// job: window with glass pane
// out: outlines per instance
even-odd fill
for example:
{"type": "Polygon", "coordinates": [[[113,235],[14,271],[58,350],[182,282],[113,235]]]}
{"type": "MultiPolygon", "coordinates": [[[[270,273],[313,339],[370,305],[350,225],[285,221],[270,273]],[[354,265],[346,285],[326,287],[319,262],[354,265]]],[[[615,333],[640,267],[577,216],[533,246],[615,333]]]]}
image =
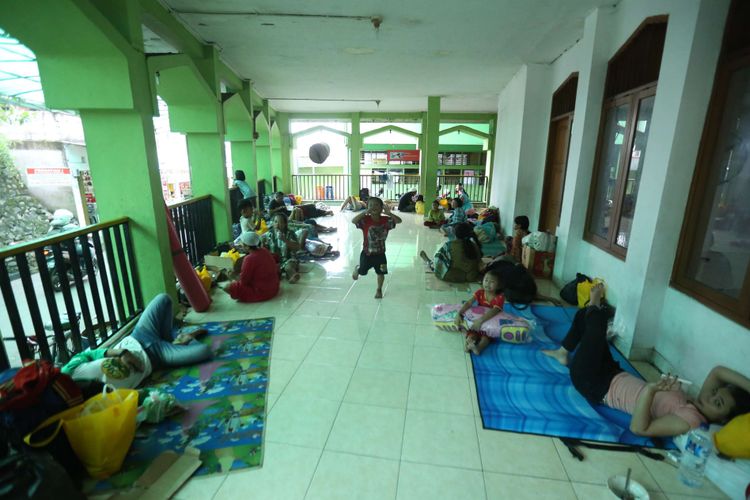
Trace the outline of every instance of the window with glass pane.
{"type": "Polygon", "coordinates": [[[621,156],[625,139],[627,120],[630,106],[627,104],[609,108],[606,113],[604,129],[601,139],[601,148],[596,187],[589,230],[593,233],[603,238],[608,238],[615,202],[617,181],[619,174],[621,156]]]}
{"type": "Polygon", "coordinates": [[[639,104],[638,113],[634,126],[634,135],[625,183],[625,190],[620,215],[616,244],[624,248],[628,246],[638,193],[639,185],[644,163],[647,143],[655,97],[651,96],[641,100],[639,104]]]}
{"type": "Polygon", "coordinates": [[[744,67],[734,72],[729,81],[723,116],[720,123],[717,140],[711,159],[708,184],[705,188],[705,199],[700,219],[706,226],[699,228],[691,251],[686,273],[688,277],[724,295],[735,298],[741,295],[750,260],[750,185],[750,67],[744,67]]]}

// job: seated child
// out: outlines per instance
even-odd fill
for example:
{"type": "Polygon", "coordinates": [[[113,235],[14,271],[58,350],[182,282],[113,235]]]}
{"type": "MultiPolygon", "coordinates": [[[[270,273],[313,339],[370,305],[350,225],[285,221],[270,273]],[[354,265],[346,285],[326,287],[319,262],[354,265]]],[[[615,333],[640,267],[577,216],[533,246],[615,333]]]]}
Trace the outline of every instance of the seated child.
{"type": "Polygon", "coordinates": [[[277,212],[273,217],[273,225],[261,238],[262,246],[268,249],[273,254],[275,259],[279,264],[280,271],[286,273],[287,278],[290,283],[295,283],[300,279],[299,270],[299,263],[295,257],[295,252],[301,248],[296,234],[288,226],[288,220],[285,212],[277,212]]]}
{"type": "Polygon", "coordinates": [[[246,198],[239,201],[237,205],[241,215],[239,221],[241,233],[252,231],[262,235],[268,229],[264,219],[259,215],[252,200],[246,198]]]}
{"type": "Polygon", "coordinates": [[[425,214],[424,226],[431,228],[437,228],[441,226],[446,223],[444,212],[440,207],[439,200],[433,201],[431,210],[425,214]]]}
{"type": "Polygon", "coordinates": [[[490,308],[483,316],[475,321],[469,326],[466,334],[465,347],[465,352],[471,351],[474,355],[479,355],[490,342],[491,338],[481,333],[481,328],[482,324],[503,311],[504,301],[504,296],[501,291],[502,287],[500,276],[497,271],[491,270],[486,273],[483,279],[481,288],[475,292],[471,299],[466,302],[459,311],[456,317],[455,323],[457,327],[461,327],[464,314],[473,304],[476,300],[477,305],[490,308]]]}
{"type": "Polygon", "coordinates": [[[260,247],[260,238],[255,232],[246,232],[241,234],[238,240],[240,240],[239,250],[247,255],[242,259],[239,280],[228,283],[222,287],[235,300],[248,303],[266,301],[276,296],[279,290],[279,273],[273,256],[267,249],[260,247]]]}
{"type": "Polygon", "coordinates": [[[163,293],[156,296],[144,310],[132,333],[124,338],[113,348],[89,349],[74,356],[61,370],[75,380],[94,380],[113,385],[117,388],[135,388],[156,369],[184,366],[199,363],[212,357],[212,352],[209,346],[194,340],[199,336],[206,333],[206,330],[198,330],[173,337],[173,306],[170,297],[163,293]]]}
{"type": "Polygon", "coordinates": [[[529,221],[528,216],[515,216],[513,228],[513,236],[507,238],[506,244],[510,250],[508,252],[510,256],[514,258],[517,262],[521,262],[522,256],[522,239],[529,234],[529,221]]]}
{"type": "Polygon", "coordinates": [[[447,222],[438,229],[446,236],[451,236],[454,232],[454,227],[459,224],[467,221],[467,216],[463,208],[463,201],[459,198],[453,198],[451,202],[452,203],[453,211],[447,222]]]}
{"type": "Polygon", "coordinates": [[[425,213],[424,195],[418,195],[416,196],[415,207],[415,213],[417,214],[424,215],[425,213]]]}

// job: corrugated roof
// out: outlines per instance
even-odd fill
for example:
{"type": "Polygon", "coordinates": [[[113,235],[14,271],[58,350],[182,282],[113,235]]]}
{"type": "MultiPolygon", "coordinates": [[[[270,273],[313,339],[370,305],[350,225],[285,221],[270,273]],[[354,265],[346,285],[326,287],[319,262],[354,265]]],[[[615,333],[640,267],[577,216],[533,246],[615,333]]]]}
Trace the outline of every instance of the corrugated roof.
{"type": "Polygon", "coordinates": [[[36,107],[44,107],[44,98],[35,54],[28,48],[2,30],[0,28],[0,102],[5,102],[36,107]]]}

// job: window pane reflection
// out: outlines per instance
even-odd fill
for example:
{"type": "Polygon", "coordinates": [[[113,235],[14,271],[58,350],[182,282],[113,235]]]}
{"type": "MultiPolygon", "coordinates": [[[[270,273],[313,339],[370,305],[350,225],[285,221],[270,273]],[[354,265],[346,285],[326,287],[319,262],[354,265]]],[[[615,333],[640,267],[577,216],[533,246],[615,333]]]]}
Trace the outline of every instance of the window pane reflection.
{"type": "Polygon", "coordinates": [[[625,105],[611,108],[607,111],[599,163],[600,165],[594,197],[593,214],[589,231],[604,238],[608,237],[612,214],[614,210],[615,189],[619,170],[620,160],[625,134],[629,105],[625,105]]]}
{"type": "Polygon", "coordinates": [[[738,297],[742,288],[750,257],[750,176],[750,68],[745,67],[735,72],[730,81],[717,141],[712,160],[709,184],[706,190],[707,196],[700,220],[707,220],[707,227],[699,229],[696,245],[692,250],[688,270],[688,276],[731,297],[738,297]]]}
{"type": "Polygon", "coordinates": [[[645,161],[645,156],[651,119],[655,97],[651,96],[640,101],[635,128],[635,134],[629,162],[626,180],[625,193],[623,200],[616,242],[619,246],[626,248],[628,247],[631,230],[643,165],[645,161]]]}

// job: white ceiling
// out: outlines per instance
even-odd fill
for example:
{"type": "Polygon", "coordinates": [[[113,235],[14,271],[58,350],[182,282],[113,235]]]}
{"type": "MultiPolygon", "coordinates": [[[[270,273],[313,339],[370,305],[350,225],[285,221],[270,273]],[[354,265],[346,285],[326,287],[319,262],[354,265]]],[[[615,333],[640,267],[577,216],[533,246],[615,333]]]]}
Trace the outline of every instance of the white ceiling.
{"type": "Polygon", "coordinates": [[[253,80],[259,95],[271,99],[271,106],[280,111],[424,111],[429,95],[442,95],[441,110],[451,112],[496,112],[497,95],[523,63],[550,63],[581,37],[585,16],[595,7],[614,4],[616,0],[365,0],[191,0],[162,0],[175,16],[203,41],[216,44],[224,61],[244,78],[253,80]],[[382,24],[377,31],[373,26],[370,17],[382,16],[382,24]]]}

